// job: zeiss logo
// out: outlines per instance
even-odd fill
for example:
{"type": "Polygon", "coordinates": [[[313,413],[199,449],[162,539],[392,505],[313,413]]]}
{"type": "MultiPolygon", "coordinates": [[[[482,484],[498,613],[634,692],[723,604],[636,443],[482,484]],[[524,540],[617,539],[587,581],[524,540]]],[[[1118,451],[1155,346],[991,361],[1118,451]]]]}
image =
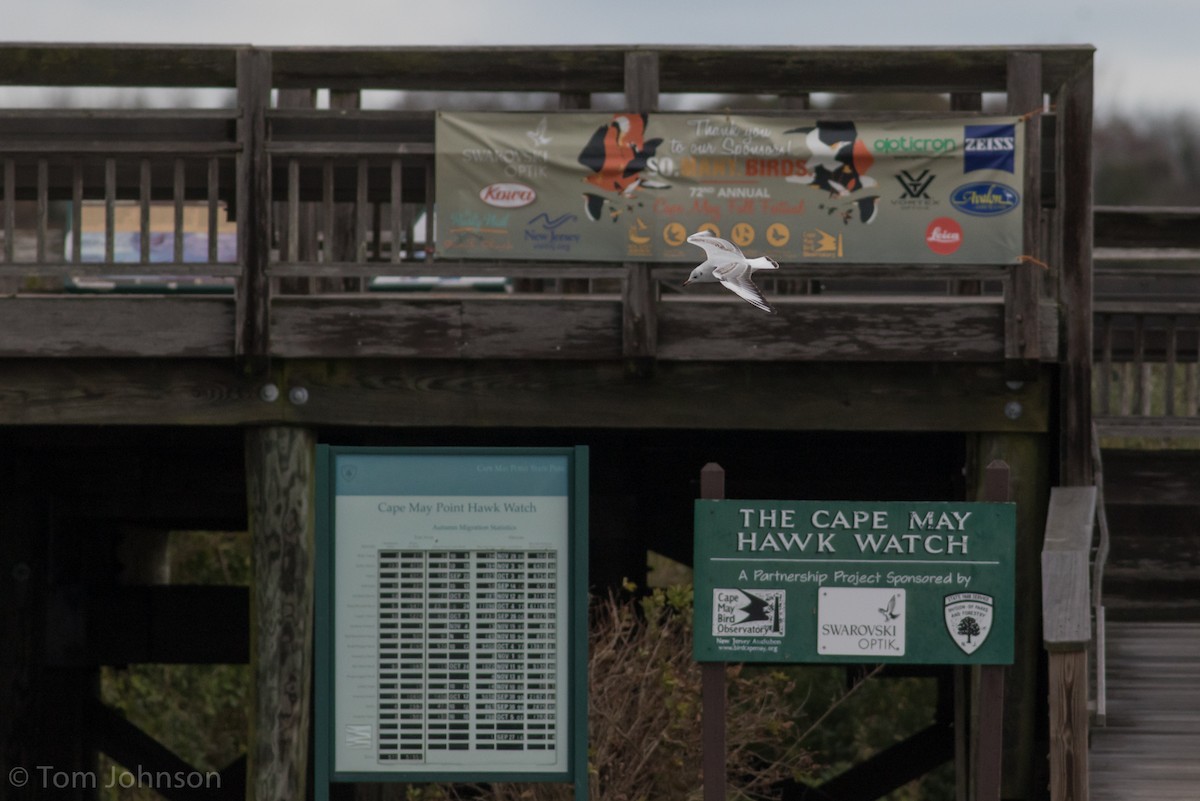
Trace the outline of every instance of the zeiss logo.
{"type": "Polygon", "coordinates": [[[1002,124],[998,125],[965,125],[964,142],[964,172],[968,173],[976,170],[991,169],[1014,173],[1015,149],[1015,124],[1002,124]]]}
{"type": "Polygon", "coordinates": [[[1019,196],[1015,189],[1003,184],[994,182],[976,182],[960,186],[951,193],[950,202],[958,210],[966,214],[983,217],[997,216],[1015,209],[1019,204],[1019,196]]]}

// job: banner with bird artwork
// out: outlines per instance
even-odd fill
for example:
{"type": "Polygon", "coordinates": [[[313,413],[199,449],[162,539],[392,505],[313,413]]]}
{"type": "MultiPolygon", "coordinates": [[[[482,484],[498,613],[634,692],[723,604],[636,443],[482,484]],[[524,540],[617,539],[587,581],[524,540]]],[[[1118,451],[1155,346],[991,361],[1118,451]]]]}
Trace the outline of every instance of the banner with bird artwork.
{"type": "Polygon", "coordinates": [[[436,254],[448,259],[693,262],[699,254],[687,237],[700,231],[731,241],[750,258],[766,257],[781,262],[1011,264],[1021,260],[1024,126],[1017,116],[888,122],[819,121],[796,118],[705,113],[518,112],[512,113],[438,113],[436,127],[436,254]]]}

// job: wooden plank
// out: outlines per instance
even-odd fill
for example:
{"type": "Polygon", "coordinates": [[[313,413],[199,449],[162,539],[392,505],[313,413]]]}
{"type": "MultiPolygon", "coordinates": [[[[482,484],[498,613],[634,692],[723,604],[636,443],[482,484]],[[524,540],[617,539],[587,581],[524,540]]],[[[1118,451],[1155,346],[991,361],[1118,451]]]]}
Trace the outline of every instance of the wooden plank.
{"type": "Polygon", "coordinates": [[[260,384],[242,376],[226,355],[220,361],[167,359],[126,360],[122,359],[25,359],[0,361],[0,420],[6,425],[135,425],[227,426],[281,420],[279,407],[259,399],[260,384]]]}
{"type": "Polygon", "coordinates": [[[252,661],[256,688],[248,776],[257,799],[296,799],[305,797],[309,727],[313,636],[315,520],[315,436],[310,430],[293,427],[248,428],[245,439],[249,527],[252,539],[253,590],[252,661]]]}
{"type": "Polygon", "coordinates": [[[231,87],[235,85],[234,50],[228,46],[177,45],[65,44],[8,44],[0,47],[0,82],[6,85],[114,86],[215,87],[231,87]]]}
{"type": "Polygon", "coordinates": [[[658,362],[652,381],[641,378],[632,385],[621,362],[516,362],[497,360],[482,363],[434,361],[389,362],[374,366],[369,362],[320,363],[308,361],[292,365],[289,379],[309,388],[309,402],[293,411],[294,419],[332,424],[354,420],[367,424],[396,425],[396,408],[404,408],[404,426],[460,426],[466,419],[479,426],[534,425],[545,427],[628,427],[631,419],[646,427],[728,430],[862,430],[999,431],[1045,431],[1048,387],[1041,379],[1007,395],[1002,372],[979,367],[878,365],[871,372],[840,364],[687,364],[658,362]],[[1008,397],[1023,403],[1027,413],[1015,421],[1004,416],[1003,405],[1008,397]],[[786,403],[763,403],[763,387],[786,403]],[[696,402],[720,396],[721,404],[696,402]]]}
{"type": "MultiPolygon", "coordinates": [[[[1200,506],[1200,487],[1195,478],[1200,469],[1200,456],[1193,450],[1143,450],[1106,448],[1104,452],[1105,470],[1108,481],[1104,489],[1109,505],[1168,506],[1200,506]]],[[[1193,429],[1200,436],[1200,422],[1193,429]]]]}
{"type": "Polygon", "coordinates": [[[1042,605],[1043,639],[1046,648],[1052,652],[1086,649],[1091,640],[1090,576],[1089,559],[1095,516],[1097,491],[1095,486],[1082,487],[1055,487],[1051,491],[1042,556],[1042,605]]]}
{"type": "Polygon", "coordinates": [[[237,217],[239,222],[238,259],[244,271],[239,275],[235,353],[255,370],[269,351],[270,287],[266,272],[269,265],[271,248],[269,159],[263,151],[266,141],[265,109],[270,105],[272,70],[270,54],[261,50],[249,48],[237,52],[237,72],[239,99],[242,112],[238,122],[238,135],[244,151],[238,162],[237,217]]]}
{"type": "Polygon", "coordinates": [[[454,296],[418,294],[401,297],[354,297],[278,298],[275,303],[272,336],[274,355],[295,358],[328,356],[334,353],[359,357],[505,358],[574,359],[620,358],[621,354],[620,305],[613,299],[596,300],[588,296],[525,298],[506,296],[454,296]]]}
{"type": "MultiPolygon", "coordinates": [[[[766,86],[787,86],[791,92],[826,91],[1002,91],[1005,86],[1005,63],[1010,47],[717,47],[655,46],[662,62],[662,92],[755,92],[766,86]]],[[[532,48],[526,47],[469,48],[397,47],[381,48],[273,48],[281,86],[465,91],[620,92],[623,88],[623,58],[630,46],[560,46],[532,48]]],[[[1092,57],[1090,46],[1047,46],[1017,49],[1042,53],[1046,86],[1056,87],[1092,57]]]]}
{"type": "MultiPolygon", "coordinates": [[[[880,363],[865,372],[860,365],[837,363],[658,363],[653,380],[631,380],[620,357],[600,361],[422,360],[355,358],[341,361],[279,360],[260,378],[245,376],[229,359],[0,359],[0,425],[238,425],[294,421],[315,425],[366,425],[386,428],[459,427],[628,428],[633,420],[647,428],[733,430],[1047,432],[1052,376],[1047,367],[1038,379],[1009,389],[1002,365],[880,363]],[[308,403],[297,407],[285,398],[266,400],[259,393],[267,382],[277,387],[303,386],[308,390],[308,403]],[[1006,401],[1020,402],[1025,412],[1014,421],[1003,413],[1006,401]],[[764,391],[787,402],[763,402],[764,391]],[[700,403],[697,399],[720,397],[722,403],[700,403]]],[[[1038,609],[1024,611],[1037,621],[1038,609]]]]}
{"type": "Polygon", "coordinates": [[[1191,801],[1200,777],[1200,763],[1194,758],[1200,748],[1200,623],[1191,621],[1173,623],[1125,622],[1109,623],[1109,711],[1107,727],[1094,729],[1091,737],[1089,781],[1090,801],[1123,801],[1144,796],[1164,801],[1191,801]]]}
{"type": "Polygon", "coordinates": [[[207,296],[177,297],[36,296],[32,295],[2,300],[5,335],[0,341],[0,357],[88,358],[93,357],[163,357],[184,358],[232,356],[234,309],[229,298],[207,296]]]}
{"type": "Polygon", "coordinates": [[[1096,206],[1094,210],[1096,247],[1108,249],[1143,249],[1156,254],[1163,249],[1200,249],[1200,206],[1183,207],[1129,206],[1096,206]]]}
{"type": "MultiPolygon", "coordinates": [[[[630,355],[625,345],[612,349],[617,337],[629,337],[610,296],[522,296],[498,294],[430,293],[359,297],[277,298],[273,307],[272,352],[279,356],[307,357],[399,355],[433,357],[464,355],[516,358],[586,359],[630,355]]],[[[877,361],[886,359],[920,361],[978,361],[1002,358],[1002,307],[991,299],[881,299],[877,302],[848,302],[819,295],[778,299],[779,314],[768,317],[733,299],[696,297],[672,298],[658,305],[657,350],[659,360],[802,361],[877,361]]]]}
{"type": "Polygon", "coordinates": [[[1004,358],[1004,308],[995,298],[967,297],[945,298],[880,297],[870,298],[819,296],[772,297],[777,314],[768,317],[739,300],[716,296],[665,297],[658,310],[658,359],[802,360],[873,360],[988,361],[1004,358]]]}

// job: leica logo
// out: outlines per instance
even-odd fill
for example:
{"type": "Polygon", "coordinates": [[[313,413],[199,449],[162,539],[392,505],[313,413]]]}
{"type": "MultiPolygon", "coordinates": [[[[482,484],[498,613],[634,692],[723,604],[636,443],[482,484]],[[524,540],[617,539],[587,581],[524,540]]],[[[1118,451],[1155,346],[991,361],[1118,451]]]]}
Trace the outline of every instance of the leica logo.
{"type": "Polygon", "coordinates": [[[953,219],[946,217],[939,217],[931,222],[927,228],[925,234],[926,245],[937,255],[949,255],[958,250],[963,241],[963,234],[961,226],[953,219]]]}

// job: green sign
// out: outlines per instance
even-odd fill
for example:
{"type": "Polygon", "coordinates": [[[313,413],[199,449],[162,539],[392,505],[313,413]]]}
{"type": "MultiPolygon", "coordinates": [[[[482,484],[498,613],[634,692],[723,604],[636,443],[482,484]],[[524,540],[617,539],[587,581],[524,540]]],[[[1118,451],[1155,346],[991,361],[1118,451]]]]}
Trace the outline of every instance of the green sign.
{"type": "Polygon", "coordinates": [[[1024,124],[1012,117],[860,122],[705,113],[438,113],[436,124],[437,255],[448,259],[701,262],[704,254],[685,237],[702,229],[733,242],[750,257],[769,256],[780,262],[1014,264],[1022,254],[1024,124]]]}
{"type": "Polygon", "coordinates": [[[699,661],[802,663],[843,662],[887,662],[928,664],[1011,664],[1013,657],[1015,506],[1007,503],[824,502],[807,501],[699,500],[695,501],[695,658],[699,661]]]}
{"type": "Polygon", "coordinates": [[[328,792],[328,781],[537,781],[586,782],[587,544],[587,449],[384,449],[319,447],[318,456],[316,763],[318,792],[328,792]]]}

